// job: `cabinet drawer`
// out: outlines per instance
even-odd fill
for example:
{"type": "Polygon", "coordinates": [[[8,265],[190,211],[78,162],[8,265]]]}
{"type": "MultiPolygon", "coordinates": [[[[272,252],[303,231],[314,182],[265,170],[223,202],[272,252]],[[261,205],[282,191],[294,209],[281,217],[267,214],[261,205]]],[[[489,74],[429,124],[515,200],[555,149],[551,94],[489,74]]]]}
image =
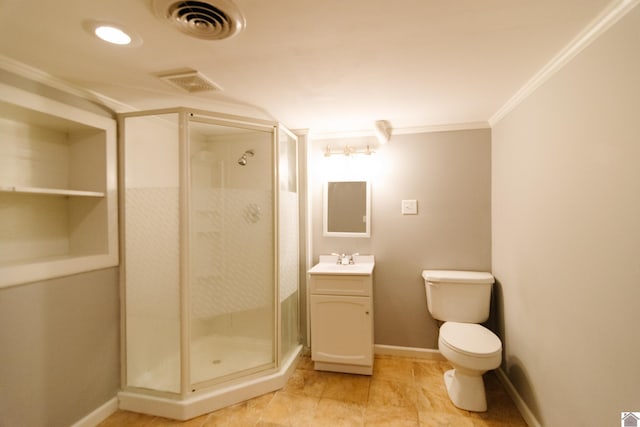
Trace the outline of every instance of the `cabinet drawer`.
{"type": "Polygon", "coordinates": [[[371,296],[372,280],[370,275],[365,276],[353,275],[311,275],[310,288],[310,294],[317,294],[344,295],[363,296],[371,296]]]}

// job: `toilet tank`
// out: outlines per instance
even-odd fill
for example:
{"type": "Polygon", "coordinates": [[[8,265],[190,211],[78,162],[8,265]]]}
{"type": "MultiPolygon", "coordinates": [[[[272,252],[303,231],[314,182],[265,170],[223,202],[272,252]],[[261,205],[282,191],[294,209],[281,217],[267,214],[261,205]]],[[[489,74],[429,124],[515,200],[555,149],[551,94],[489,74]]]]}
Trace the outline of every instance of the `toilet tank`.
{"type": "Polygon", "coordinates": [[[487,320],[489,316],[492,286],[495,278],[489,272],[439,270],[425,270],[422,274],[425,284],[428,309],[434,319],[445,321],[449,321],[469,323],[481,323],[487,320]]]}

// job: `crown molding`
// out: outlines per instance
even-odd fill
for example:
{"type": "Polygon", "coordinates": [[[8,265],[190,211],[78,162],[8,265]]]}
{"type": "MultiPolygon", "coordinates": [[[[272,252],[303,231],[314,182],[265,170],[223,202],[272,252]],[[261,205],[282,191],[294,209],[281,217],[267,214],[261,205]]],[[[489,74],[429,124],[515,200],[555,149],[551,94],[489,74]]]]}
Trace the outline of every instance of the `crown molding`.
{"type": "Polygon", "coordinates": [[[491,128],[487,121],[478,121],[474,122],[456,123],[449,124],[414,127],[408,127],[393,129],[392,133],[397,135],[402,134],[411,134],[426,133],[443,132],[469,130],[486,129],[491,128]]]}
{"type": "MultiPolygon", "coordinates": [[[[105,107],[116,113],[128,113],[140,111],[140,109],[104,95],[84,88],[54,76],[41,70],[18,61],[0,54],[0,69],[1,69],[18,76],[55,89],[60,91],[92,102],[105,107]]],[[[237,114],[255,118],[262,116],[272,121],[276,121],[273,115],[263,108],[247,103],[229,98],[230,99],[217,99],[213,101],[207,101],[206,106],[202,100],[187,101],[185,106],[190,108],[210,110],[211,105],[217,105],[221,111],[226,111],[233,110],[238,112],[237,114]]],[[[175,104],[180,105],[185,104],[184,99],[183,102],[178,102],[175,104]]]]}
{"type": "Polygon", "coordinates": [[[540,70],[505,103],[488,121],[489,125],[493,127],[503,118],[569,62],[584,49],[597,39],[624,16],[640,3],[640,0],[616,0],[609,5],[566,46],[561,50],[540,70]]]}
{"type": "MultiPolygon", "coordinates": [[[[391,138],[395,135],[429,133],[468,130],[487,129],[491,127],[487,121],[476,121],[478,122],[455,123],[451,124],[411,127],[391,128],[391,138]]],[[[310,131],[310,137],[315,140],[347,139],[352,138],[372,137],[375,138],[375,134],[373,127],[370,129],[350,131],[326,132],[318,132],[310,131]]]]}
{"type": "Polygon", "coordinates": [[[33,67],[0,54],[0,68],[6,71],[36,82],[53,88],[71,95],[91,101],[97,104],[102,105],[114,111],[134,111],[135,109],[130,106],[95,92],[85,89],[33,67]]]}

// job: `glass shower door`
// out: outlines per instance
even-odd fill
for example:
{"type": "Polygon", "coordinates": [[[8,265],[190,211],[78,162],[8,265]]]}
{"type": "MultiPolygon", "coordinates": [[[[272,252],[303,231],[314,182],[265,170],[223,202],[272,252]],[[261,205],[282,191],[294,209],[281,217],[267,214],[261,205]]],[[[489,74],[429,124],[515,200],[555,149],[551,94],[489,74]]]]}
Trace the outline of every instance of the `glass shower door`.
{"type": "Polygon", "coordinates": [[[280,331],[280,348],[281,360],[289,355],[299,344],[299,257],[299,211],[297,153],[297,137],[282,126],[278,127],[278,201],[279,209],[278,213],[279,273],[280,331]]]}
{"type": "Polygon", "coordinates": [[[275,365],[275,352],[274,189],[274,126],[241,125],[202,117],[189,117],[189,183],[189,227],[190,377],[191,389],[195,390],[213,383],[249,374],[275,365]]]}

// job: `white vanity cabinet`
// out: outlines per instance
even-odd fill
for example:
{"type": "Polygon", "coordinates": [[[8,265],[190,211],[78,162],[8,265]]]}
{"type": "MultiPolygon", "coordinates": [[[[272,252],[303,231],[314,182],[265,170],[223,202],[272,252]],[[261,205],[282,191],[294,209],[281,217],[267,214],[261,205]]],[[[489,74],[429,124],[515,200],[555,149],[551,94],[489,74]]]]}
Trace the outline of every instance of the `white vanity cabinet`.
{"type": "Polygon", "coordinates": [[[0,83],[0,288],[118,265],[117,228],[116,122],[114,118],[94,113],[7,85],[0,83]]]}
{"type": "Polygon", "coordinates": [[[315,369],[321,370],[371,375],[373,367],[373,337],[372,267],[369,273],[354,274],[353,269],[349,270],[349,266],[336,266],[338,273],[326,273],[310,270],[310,310],[311,332],[311,351],[315,369]]]}

